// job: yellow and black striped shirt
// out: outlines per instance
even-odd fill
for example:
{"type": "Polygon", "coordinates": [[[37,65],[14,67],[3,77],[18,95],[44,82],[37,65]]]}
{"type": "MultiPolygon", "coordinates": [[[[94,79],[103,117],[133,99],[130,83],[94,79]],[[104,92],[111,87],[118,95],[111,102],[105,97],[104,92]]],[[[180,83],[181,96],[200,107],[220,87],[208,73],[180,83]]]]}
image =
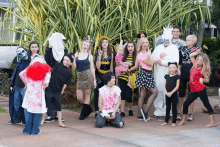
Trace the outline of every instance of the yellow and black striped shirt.
{"type": "MultiPolygon", "coordinates": [[[[123,80],[128,81],[128,74],[121,74],[118,78],[118,79],[122,79],[123,80]]],[[[133,59],[133,57],[132,56],[128,56],[125,62],[129,62],[132,63],[131,67],[134,66],[133,59]]]]}

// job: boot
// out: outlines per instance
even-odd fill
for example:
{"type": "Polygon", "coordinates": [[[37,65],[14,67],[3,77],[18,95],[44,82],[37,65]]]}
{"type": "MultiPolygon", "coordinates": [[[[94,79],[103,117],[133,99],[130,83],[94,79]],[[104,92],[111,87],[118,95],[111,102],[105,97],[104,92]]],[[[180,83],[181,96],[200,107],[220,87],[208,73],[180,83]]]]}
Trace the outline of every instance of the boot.
{"type": "Polygon", "coordinates": [[[93,110],[91,106],[87,104],[83,104],[85,105],[85,111],[84,116],[87,117],[93,112],[93,110]]]}
{"type": "Polygon", "coordinates": [[[82,104],[81,112],[79,118],[79,120],[84,120],[85,118],[85,106],[86,108],[85,104],[82,104]]]}

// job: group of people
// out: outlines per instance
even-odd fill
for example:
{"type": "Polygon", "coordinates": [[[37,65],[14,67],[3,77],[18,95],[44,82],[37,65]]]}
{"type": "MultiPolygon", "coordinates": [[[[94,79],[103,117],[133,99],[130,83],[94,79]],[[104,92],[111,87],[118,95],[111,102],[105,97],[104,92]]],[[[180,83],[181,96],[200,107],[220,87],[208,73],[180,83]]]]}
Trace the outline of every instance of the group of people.
{"type": "Polygon", "coordinates": [[[79,119],[83,120],[94,111],[90,105],[90,97],[93,87],[94,91],[95,125],[97,127],[102,127],[106,125],[112,125],[121,129],[125,124],[122,119],[125,115],[125,103],[127,102],[129,116],[133,116],[132,103],[132,93],[137,92],[140,87],[140,96],[138,102],[138,112],[137,119],[147,121],[151,119],[158,119],[158,121],[164,121],[163,125],[167,125],[171,115],[173,119],[171,126],[176,126],[176,119],[182,120],[179,125],[185,124],[187,120],[193,120],[193,103],[195,99],[199,97],[209,112],[210,118],[210,123],[205,127],[216,127],[212,108],[209,102],[204,83],[208,83],[211,72],[209,59],[207,55],[201,52],[201,49],[195,47],[198,38],[194,35],[190,35],[186,37],[186,42],[180,39],[181,29],[179,26],[164,28],[163,34],[156,39],[157,46],[153,52],[146,34],[139,34],[137,43],[130,41],[123,45],[123,41],[121,41],[117,48],[117,54],[113,53],[110,43],[110,39],[106,36],[101,36],[97,52],[94,57],[91,54],[93,41],[85,38],[81,41],[82,48],[80,52],[70,53],[65,49],[63,42],[65,38],[61,33],[53,33],[49,40],[50,48],[46,50],[45,58],[39,54],[39,45],[36,41],[32,41],[29,46],[29,51],[20,46],[17,50],[17,54],[20,59],[17,63],[10,85],[10,89],[9,104],[11,120],[8,124],[21,123],[25,123],[24,134],[30,134],[35,135],[40,133],[39,126],[46,122],[57,120],[60,127],[66,127],[63,123],[64,120],[61,113],[61,103],[62,95],[65,91],[66,86],[71,84],[72,70],[77,70],[77,76],[76,91],[77,99],[82,105],[79,119]],[[153,103],[155,110],[153,116],[149,117],[148,112],[153,103]],[[144,103],[148,90],[152,93],[147,99],[147,103],[145,108],[143,108],[144,103]],[[185,102],[183,103],[187,87],[189,94],[185,102]],[[181,118],[181,111],[183,105],[183,117],[181,118]],[[190,112],[188,115],[188,108],[190,105],[190,112]],[[46,111],[48,116],[46,119],[46,111]],[[155,70],[153,70],[155,64],[155,70]]]}

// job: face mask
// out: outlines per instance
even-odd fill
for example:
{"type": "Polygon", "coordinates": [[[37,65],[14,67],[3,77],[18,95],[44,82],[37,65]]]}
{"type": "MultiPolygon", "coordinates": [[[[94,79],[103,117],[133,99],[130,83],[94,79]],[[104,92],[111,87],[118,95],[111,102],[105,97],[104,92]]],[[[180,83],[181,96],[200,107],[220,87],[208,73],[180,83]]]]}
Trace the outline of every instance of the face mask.
{"type": "Polygon", "coordinates": [[[28,54],[26,50],[23,48],[21,47],[17,49],[17,54],[20,59],[24,60],[28,60],[28,54]]]}

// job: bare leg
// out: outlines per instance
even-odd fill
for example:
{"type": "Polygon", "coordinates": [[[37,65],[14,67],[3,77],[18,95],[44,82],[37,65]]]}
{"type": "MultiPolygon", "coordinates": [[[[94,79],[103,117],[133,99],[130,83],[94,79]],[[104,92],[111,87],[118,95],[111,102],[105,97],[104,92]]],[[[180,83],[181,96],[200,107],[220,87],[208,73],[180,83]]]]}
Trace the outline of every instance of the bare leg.
{"type": "Polygon", "coordinates": [[[121,100],[121,110],[119,111],[124,112],[125,110],[125,100],[121,100]]]}
{"type": "Polygon", "coordinates": [[[153,89],[148,89],[153,93],[151,95],[148,99],[148,100],[145,110],[146,114],[148,112],[150,108],[158,94],[158,92],[157,88],[153,89]]]}
{"type": "Polygon", "coordinates": [[[128,82],[127,86],[129,86],[132,90],[131,80],[130,79],[130,75],[129,73],[128,82]]]}
{"type": "Polygon", "coordinates": [[[87,90],[83,91],[85,92],[85,99],[84,103],[89,105],[90,104],[90,100],[91,90],[87,90]]]}
{"type": "Polygon", "coordinates": [[[41,124],[39,125],[43,125],[46,117],[46,113],[43,113],[42,120],[41,119],[41,124]]]}
{"type": "Polygon", "coordinates": [[[186,119],[187,115],[185,114],[183,114],[183,118],[182,121],[177,125],[181,126],[185,124],[186,124],[186,119]]]}
{"type": "Polygon", "coordinates": [[[63,124],[61,120],[62,119],[62,115],[61,111],[57,111],[58,119],[59,125],[57,126],[65,128],[67,126],[63,124]]]}
{"type": "Polygon", "coordinates": [[[127,103],[128,107],[128,110],[131,110],[132,106],[132,101],[131,103],[127,103]]]}
{"type": "Polygon", "coordinates": [[[185,98],[183,97],[179,97],[178,108],[177,109],[177,113],[180,113],[181,115],[182,105],[183,107],[183,102],[185,98]]]}
{"type": "Polygon", "coordinates": [[[214,115],[213,114],[208,116],[210,116],[210,123],[204,127],[207,127],[205,128],[216,127],[215,120],[214,119],[214,115]]]}
{"type": "Polygon", "coordinates": [[[77,99],[81,104],[84,103],[83,94],[83,90],[78,90],[77,88],[76,93],[77,95],[77,99]]]}
{"type": "Polygon", "coordinates": [[[147,89],[141,88],[140,99],[139,97],[138,104],[138,116],[141,116],[141,111],[139,110],[143,108],[144,99],[147,94],[147,89]]]}

